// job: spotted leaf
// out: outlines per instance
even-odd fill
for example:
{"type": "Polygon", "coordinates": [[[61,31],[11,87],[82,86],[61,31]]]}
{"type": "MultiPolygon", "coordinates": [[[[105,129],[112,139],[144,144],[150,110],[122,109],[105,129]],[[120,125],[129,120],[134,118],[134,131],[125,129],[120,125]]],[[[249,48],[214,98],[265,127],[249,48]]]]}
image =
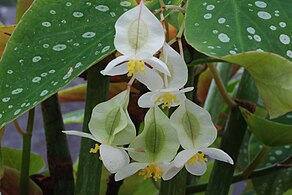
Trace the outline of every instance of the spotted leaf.
{"type": "Polygon", "coordinates": [[[249,51],[264,51],[276,53],[286,58],[292,59],[291,41],[292,35],[292,26],[289,19],[292,17],[292,12],[290,8],[290,2],[286,0],[271,1],[263,0],[249,0],[245,1],[223,0],[211,0],[207,1],[203,0],[198,0],[196,1],[188,1],[186,17],[186,29],[185,33],[187,41],[198,50],[208,55],[215,56],[223,56],[229,54],[234,54],[249,51]]]}
{"type": "Polygon", "coordinates": [[[59,0],[52,1],[42,0],[37,0],[22,18],[12,36],[6,48],[0,63],[0,127],[27,111],[62,88],[89,67],[114,51],[113,38],[115,33],[114,26],[115,22],[120,15],[135,5],[132,0],[126,1],[114,0],[110,1],[100,0],[65,1],[59,0]]]}

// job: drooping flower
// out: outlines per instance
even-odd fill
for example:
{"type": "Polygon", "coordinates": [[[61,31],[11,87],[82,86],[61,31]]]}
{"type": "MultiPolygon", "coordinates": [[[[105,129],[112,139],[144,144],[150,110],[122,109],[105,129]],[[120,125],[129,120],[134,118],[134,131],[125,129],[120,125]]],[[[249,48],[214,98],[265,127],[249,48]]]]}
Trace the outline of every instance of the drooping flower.
{"type": "Polygon", "coordinates": [[[188,172],[194,175],[200,175],[204,174],[207,168],[206,164],[207,160],[206,155],[207,155],[211,158],[215,159],[232,164],[233,164],[232,158],[222,150],[215,148],[208,148],[215,140],[217,135],[217,131],[213,124],[210,116],[208,112],[204,109],[198,106],[194,103],[189,100],[186,100],[185,103],[180,105],[170,118],[172,124],[175,128],[177,132],[180,143],[184,149],[183,151],[179,152],[175,158],[171,163],[163,175],[163,180],[168,180],[175,176],[181,169],[185,166],[188,172]]]}
{"type": "Polygon", "coordinates": [[[127,90],[122,92],[108,101],[99,104],[93,109],[91,118],[88,126],[89,126],[90,133],[81,132],[79,131],[62,131],[69,135],[75,135],[91,139],[102,144],[95,144],[95,147],[90,149],[89,153],[96,153],[100,150],[100,156],[103,163],[106,168],[112,173],[114,173],[124,166],[130,163],[129,157],[127,153],[123,147],[117,147],[123,145],[128,144],[133,140],[136,134],[135,126],[133,124],[127,111],[127,107],[129,100],[129,93],[127,90]]]}
{"type": "Polygon", "coordinates": [[[160,58],[167,64],[169,71],[170,69],[171,76],[163,75],[164,82],[164,86],[154,91],[148,92],[141,96],[138,101],[138,106],[145,108],[163,104],[161,108],[176,106],[180,104],[185,101],[186,97],[184,93],[193,90],[193,87],[189,87],[184,89],[182,89],[186,83],[188,78],[188,73],[187,66],[183,58],[173,49],[169,45],[165,43],[163,47],[163,52],[160,58]]]}
{"type": "Polygon", "coordinates": [[[157,107],[152,107],[147,113],[145,117],[145,125],[144,129],[141,134],[136,137],[130,145],[128,151],[131,158],[138,162],[131,163],[118,171],[115,175],[115,180],[118,181],[123,179],[134,174],[140,170],[139,174],[145,178],[153,177],[156,180],[160,179],[166,167],[176,154],[179,146],[175,130],[170,124],[169,118],[157,107]]]}
{"type": "Polygon", "coordinates": [[[169,75],[169,71],[165,63],[153,56],[163,45],[165,38],[163,27],[159,21],[144,4],[142,0],[138,6],[124,13],[117,21],[115,25],[116,33],[114,41],[115,48],[123,55],[111,61],[101,73],[104,75],[110,75],[110,76],[126,74],[129,76],[133,76],[142,83],[146,85],[150,90],[154,90],[162,86],[163,82],[158,73],[154,69],[169,75]],[[152,68],[146,65],[147,62],[152,68]]]}

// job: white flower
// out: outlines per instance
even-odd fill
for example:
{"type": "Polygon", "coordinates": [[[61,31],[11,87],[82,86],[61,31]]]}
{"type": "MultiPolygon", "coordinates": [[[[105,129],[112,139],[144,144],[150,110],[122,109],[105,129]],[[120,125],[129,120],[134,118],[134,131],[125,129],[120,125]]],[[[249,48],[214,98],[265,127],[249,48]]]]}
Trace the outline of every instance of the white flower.
{"type": "Polygon", "coordinates": [[[163,104],[161,108],[176,106],[180,104],[185,101],[186,97],[184,93],[193,90],[193,87],[182,89],[186,83],[188,78],[188,73],[187,66],[182,57],[173,49],[169,45],[165,43],[163,47],[163,52],[161,56],[162,60],[166,63],[171,74],[171,78],[164,74],[164,86],[154,91],[148,92],[141,96],[138,101],[138,105],[143,108],[154,107],[152,106],[163,104]]]}
{"type": "Polygon", "coordinates": [[[140,170],[139,175],[144,176],[145,179],[151,177],[152,177],[156,180],[160,179],[161,176],[164,172],[165,168],[167,168],[169,164],[169,161],[173,159],[177,152],[179,145],[176,134],[175,130],[170,124],[169,118],[157,107],[152,107],[154,108],[150,108],[145,117],[145,126],[141,134],[136,137],[130,145],[128,150],[129,154],[133,160],[137,161],[126,166],[119,170],[115,175],[115,180],[118,181],[123,179],[134,174],[140,170]]]}
{"type": "Polygon", "coordinates": [[[184,104],[181,104],[178,108],[172,115],[170,119],[177,132],[180,143],[185,150],[179,152],[173,161],[168,168],[164,173],[162,177],[164,180],[168,180],[175,176],[181,169],[185,166],[188,172],[194,175],[201,175],[205,173],[207,167],[206,165],[207,159],[205,155],[207,155],[211,158],[233,164],[232,158],[222,150],[215,148],[208,148],[215,140],[217,135],[217,131],[213,124],[210,116],[208,112],[204,109],[198,106],[194,103],[187,99],[184,104]]]}
{"type": "Polygon", "coordinates": [[[135,138],[136,132],[134,125],[130,119],[129,115],[127,111],[127,107],[129,99],[129,93],[127,90],[122,92],[108,101],[99,104],[93,109],[92,114],[90,121],[88,125],[89,127],[90,133],[88,133],[77,131],[62,131],[69,135],[74,135],[91,139],[98,143],[101,143],[101,145],[95,144],[95,147],[90,149],[90,153],[96,153],[100,150],[100,156],[102,161],[104,165],[111,173],[115,173],[123,167],[129,164],[130,160],[128,155],[124,148],[118,147],[116,146],[120,145],[128,144],[135,138]]]}
{"type": "Polygon", "coordinates": [[[170,74],[166,64],[157,58],[153,56],[163,45],[165,41],[165,37],[163,28],[161,24],[158,20],[144,4],[142,0],[138,6],[124,13],[117,21],[115,25],[116,33],[114,41],[115,48],[123,55],[111,61],[101,73],[104,75],[110,75],[110,76],[126,74],[129,76],[133,76],[142,83],[146,85],[150,90],[154,90],[163,86],[163,82],[158,73],[153,70],[155,69],[168,75],[170,74]],[[152,68],[148,67],[145,63],[149,64],[152,68]]]}

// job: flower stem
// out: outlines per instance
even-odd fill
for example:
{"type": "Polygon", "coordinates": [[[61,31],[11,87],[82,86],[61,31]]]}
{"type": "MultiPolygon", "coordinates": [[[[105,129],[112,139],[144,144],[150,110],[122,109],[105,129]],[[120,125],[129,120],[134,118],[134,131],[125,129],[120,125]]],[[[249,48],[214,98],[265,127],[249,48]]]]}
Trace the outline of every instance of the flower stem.
{"type": "Polygon", "coordinates": [[[21,127],[20,126],[16,118],[13,122],[14,125],[18,133],[22,136],[26,135],[25,134],[25,133],[21,127]]]}
{"type": "Polygon", "coordinates": [[[214,58],[203,58],[195,60],[191,63],[187,65],[189,66],[187,67],[192,67],[196,65],[203,64],[205,64],[215,62],[225,62],[225,61],[220,59],[214,58]]]}
{"type": "Polygon", "coordinates": [[[222,80],[221,79],[221,78],[216,68],[213,64],[209,63],[211,64],[208,64],[209,69],[211,72],[213,76],[213,78],[217,86],[219,91],[222,96],[222,97],[227,104],[231,107],[233,107],[237,106],[237,104],[228,94],[227,90],[226,90],[222,80]]]}
{"type": "Polygon", "coordinates": [[[60,108],[57,94],[55,94],[49,98],[42,103],[42,112],[46,139],[48,163],[50,175],[52,179],[52,183],[54,194],[70,195],[74,193],[74,186],[73,169],[72,162],[67,142],[66,135],[61,131],[64,130],[64,125],[60,108]]]}
{"type": "Polygon", "coordinates": [[[30,157],[31,145],[31,140],[33,128],[34,120],[34,108],[29,111],[26,132],[23,136],[22,157],[21,167],[20,180],[20,195],[24,195],[28,194],[29,176],[30,157]]]}
{"type": "MultiPolygon", "coordinates": [[[[229,116],[221,142],[221,149],[227,153],[233,159],[235,164],[236,164],[237,159],[244,136],[246,132],[247,125],[238,108],[239,107],[232,107],[229,116]]],[[[235,166],[224,162],[215,161],[210,178],[207,190],[206,195],[212,195],[214,194],[219,195],[223,195],[228,194],[229,189],[232,182],[232,179],[235,168],[235,166]]],[[[251,102],[257,102],[258,96],[257,90],[255,86],[254,82],[251,77],[245,69],[242,77],[238,90],[236,94],[236,98],[244,99],[251,102]]]]}
{"type": "MultiPolygon", "coordinates": [[[[91,194],[98,195],[100,190],[101,167],[102,163],[97,154],[90,154],[89,152],[90,148],[94,146],[95,142],[89,139],[82,138],[80,152],[78,169],[76,187],[75,194],[80,195],[86,194],[91,195],[91,194]]],[[[83,131],[88,133],[89,131],[88,126],[93,108],[99,103],[107,100],[108,91],[109,85],[109,78],[104,76],[99,73],[104,67],[101,65],[91,67],[88,71],[87,78],[88,82],[87,87],[87,92],[85,109],[85,113],[83,127],[83,131]]]]}
{"type": "MultiPolygon", "coordinates": [[[[288,159],[283,162],[268,167],[256,169],[253,171],[251,173],[247,179],[244,175],[243,172],[237,174],[232,177],[232,183],[234,183],[239,182],[244,180],[249,179],[255,178],[271,174],[279,170],[280,170],[292,167],[291,166],[290,161],[292,160],[288,159]],[[290,163],[290,167],[289,165],[290,163]]],[[[206,191],[208,184],[209,183],[202,183],[204,184],[195,185],[191,185],[187,186],[187,188],[186,192],[189,193],[194,193],[206,191]]]]}
{"type": "Polygon", "coordinates": [[[264,144],[261,150],[256,157],[247,167],[243,172],[243,176],[244,178],[248,178],[252,172],[263,159],[269,151],[270,147],[269,147],[265,145],[264,144]]]}

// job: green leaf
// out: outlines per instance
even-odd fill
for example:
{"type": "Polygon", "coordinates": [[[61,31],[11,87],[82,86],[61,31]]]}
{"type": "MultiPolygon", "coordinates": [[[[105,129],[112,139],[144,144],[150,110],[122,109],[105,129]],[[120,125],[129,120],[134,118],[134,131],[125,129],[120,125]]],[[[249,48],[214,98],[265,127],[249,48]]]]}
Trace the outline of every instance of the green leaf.
{"type": "MultiPolygon", "coordinates": [[[[292,168],[287,168],[265,176],[257,178],[252,179],[253,184],[256,191],[258,195],[280,195],[291,187],[292,181],[292,168]]],[[[262,168],[268,166],[278,163],[286,159],[291,156],[292,150],[292,145],[287,145],[279,147],[271,147],[267,155],[263,160],[258,166],[258,168],[262,168]]],[[[254,136],[252,136],[249,146],[249,158],[253,160],[263,146],[263,143],[254,136]]]]}
{"type": "Polygon", "coordinates": [[[20,21],[9,42],[0,63],[0,105],[1,109],[0,116],[0,127],[11,121],[27,111],[62,88],[75,78],[85,70],[114,51],[113,38],[115,33],[114,24],[118,17],[125,11],[129,9],[133,6],[130,1],[110,0],[112,1],[96,0],[69,1],[57,0],[53,1],[41,0],[37,0],[26,13],[20,21]]]}
{"type": "Polygon", "coordinates": [[[292,125],[288,125],[275,122],[259,117],[254,114],[251,113],[245,109],[240,107],[240,110],[251,131],[266,145],[269,146],[282,146],[288,144],[292,144],[292,125]]]}
{"type": "Polygon", "coordinates": [[[64,124],[78,123],[82,123],[84,119],[84,110],[82,109],[83,110],[78,110],[64,114],[63,116],[64,124]]]}
{"type": "Polygon", "coordinates": [[[173,159],[176,154],[179,147],[179,144],[175,130],[170,124],[169,118],[163,113],[159,107],[153,107],[148,110],[145,117],[145,125],[143,130],[141,134],[136,137],[130,145],[129,148],[135,148],[137,152],[129,151],[131,158],[139,162],[146,162],[151,163],[169,161],[173,159]]]}
{"type": "Polygon", "coordinates": [[[289,23],[292,16],[292,12],[290,8],[290,2],[286,0],[269,1],[263,0],[236,1],[232,0],[211,0],[207,1],[203,0],[198,0],[194,1],[188,1],[186,16],[186,26],[185,35],[188,42],[190,44],[199,51],[211,56],[224,56],[230,54],[234,54],[249,51],[264,51],[276,53],[286,58],[292,58],[292,55],[290,39],[292,38],[292,27],[289,23]]]}
{"type": "Polygon", "coordinates": [[[255,81],[258,90],[263,100],[265,106],[269,114],[271,119],[282,115],[292,110],[292,63],[284,58],[275,54],[263,52],[247,52],[244,53],[222,57],[221,59],[228,61],[228,62],[238,64],[246,68],[251,75],[255,81]]]}
{"type": "MultiPolygon", "coordinates": [[[[13,168],[19,171],[20,171],[21,167],[22,151],[23,150],[19,150],[8,148],[2,147],[1,150],[2,151],[3,165],[9,167],[13,168]]],[[[30,168],[29,173],[30,175],[38,173],[39,171],[45,167],[45,163],[41,156],[33,153],[31,153],[30,160],[30,168]]]]}

